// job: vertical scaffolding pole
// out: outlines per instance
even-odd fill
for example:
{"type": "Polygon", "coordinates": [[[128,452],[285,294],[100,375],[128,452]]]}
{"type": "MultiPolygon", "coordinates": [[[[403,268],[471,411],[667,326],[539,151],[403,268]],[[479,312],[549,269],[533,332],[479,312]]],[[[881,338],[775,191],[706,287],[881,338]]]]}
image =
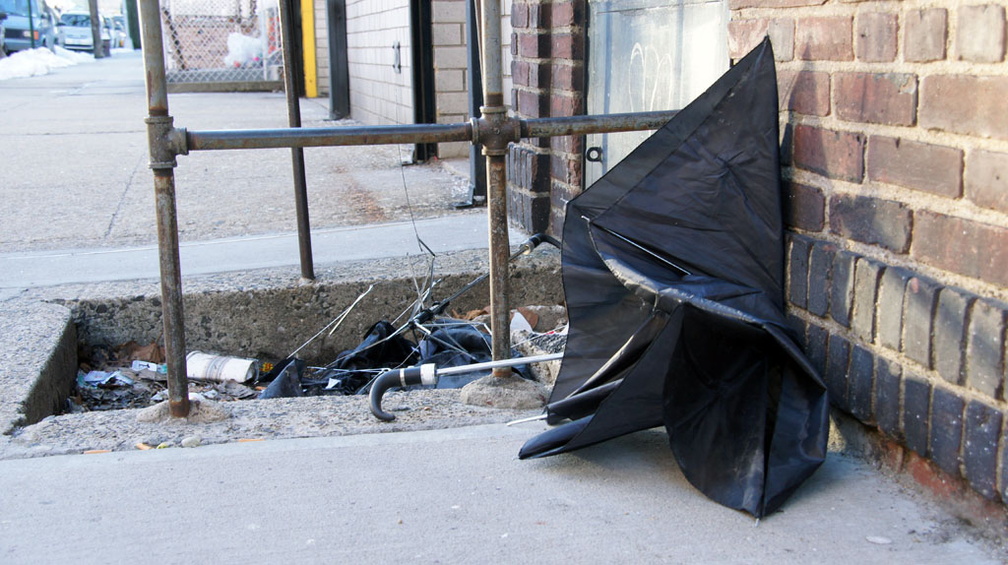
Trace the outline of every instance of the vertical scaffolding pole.
{"type": "MultiPolygon", "coordinates": [[[[501,0],[481,0],[481,19],[483,88],[485,105],[481,109],[481,119],[488,127],[490,135],[480,140],[486,160],[487,187],[488,193],[487,202],[489,221],[491,325],[493,360],[501,360],[510,357],[509,312],[509,272],[508,261],[509,251],[506,182],[506,159],[508,136],[501,133],[510,128],[504,105],[501,60],[501,0]]],[[[494,375],[500,377],[508,376],[512,373],[509,367],[494,368],[494,375]]]]}
{"type": "MultiPolygon", "coordinates": [[[[314,280],[314,272],[304,158],[304,151],[302,147],[292,147],[291,152],[301,272],[303,279],[314,280]]],[[[301,127],[301,118],[295,73],[293,41],[294,30],[290,0],[280,0],[281,37],[284,65],[284,81],[287,104],[289,126],[293,128],[301,127]]]]}
{"type": "Polygon", "coordinates": [[[179,133],[173,127],[173,120],[168,111],[167,86],[158,0],[140,0],[143,54],[146,71],[146,89],[148,101],[148,115],[146,119],[150,156],[149,165],[153,172],[155,189],[163,321],[168,373],[169,409],[171,416],[181,418],[188,416],[190,408],[186,370],[184,320],[174,175],[176,148],[179,133]]]}

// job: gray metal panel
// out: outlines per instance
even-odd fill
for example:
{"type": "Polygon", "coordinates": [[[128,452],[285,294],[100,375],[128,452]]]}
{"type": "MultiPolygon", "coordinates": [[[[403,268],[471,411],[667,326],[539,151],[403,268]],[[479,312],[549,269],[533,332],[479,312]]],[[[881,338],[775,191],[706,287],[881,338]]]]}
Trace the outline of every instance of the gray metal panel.
{"type": "MultiPolygon", "coordinates": [[[[587,109],[589,114],[605,114],[680,109],[701,93],[728,68],[727,37],[728,10],[726,0],[643,0],[605,1],[589,0],[587,109]]],[[[646,131],[615,134],[588,135],[586,146],[602,148],[601,162],[586,162],[585,176],[588,186],[651,134],[646,131]]]]}

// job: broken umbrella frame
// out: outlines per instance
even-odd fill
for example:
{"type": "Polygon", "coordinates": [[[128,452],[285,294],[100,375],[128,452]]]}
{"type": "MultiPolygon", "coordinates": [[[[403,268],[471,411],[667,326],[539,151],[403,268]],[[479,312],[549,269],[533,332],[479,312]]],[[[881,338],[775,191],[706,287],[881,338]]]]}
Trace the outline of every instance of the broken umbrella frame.
{"type": "MultiPolygon", "coordinates": [[[[382,420],[391,421],[394,417],[380,410],[381,398],[385,391],[397,385],[384,375],[398,372],[404,365],[415,363],[416,346],[411,354],[397,353],[394,365],[382,365],[370,352],[408,332],[418,333],[449,350],[454,350],[473,359],[469,350],[451,338],[437,338],[437,328],[447,328],[459,325],[473,327],[470,323],[439,319],[448,307],[457,299],[485,281],[490,273],[480,275],[450,295],[425,307],[424,302],[430,297],[437,282],[433,277],[434,264],[432,259],[428,280],[423,290],[418,288],[418,299],[388,326],[388,334],[373,340],[378,323],[372,327],[365,339],[358,347],[341,353],[336,359],[320,369],[330,378],[330,372],[361,373],[373,373],[374,377],[350,389],[357,393],[371,393],[372,412],[382,420]],[[354,360],[361,355],[368,368],[343,369],[339,366],[345,361],[357,364],[354,360]],[[406,321],[398,326],[394,326],[407,312],[411,312],[406,321]],[[380,387],[376,392],[374,386],[380,387]]],[[[305,364],[296,358],[298,353],[327,332],[330,336],[362,299],[374,289],[373,284],[349,306],[329,323],[281,361],[261,381],[275,381],[284,375],[291,363],[300,363],[303,370],[305,364]]],[[[468,364],[461,366],[443,367],[437,371],[437,376],[458,375],[502,367],[522,365],[532,362],[547,361],[562,358],[562,353],[534,358],[519,358],[468,364]]],[[[535,250],[541,243],[548,242],[559,250],[561,243],[547,234],[540,233],[532,236],[518,246],[508,259],[509,263],[535,250]]],[[[278,396],[299,396],[292,385],[283,384],[285,394],[266,393],[259,398],[270,398],[278,396]]],[[[415,371],[410,371],[410,382],[406,386],[414,384],[437,385],[437,379],[432,377],[421,382],[411,377],[415,371]]],[[[378,353],[377,358],[388,358],[386,353],[378,353]]]]}
{"type": "MultiPolygon", "coordinates": [[[[140,0],[140,10],[148,108],[147,126],[151,168],[154,176],[163,318],[168,375],[169,411],[173,417],[185,417],[189,414],[184,318],[174,173],[178,155],[186,155],[191,151],[266,148],[300,148],[307,147],[467,141],[482,147],[487,166],[492,354],[495,361],[510,357],[508,267],[509,246],[507,217],[506,158],[508,144],[524,138],[532,138],[658,129],[674,116],[676,111],[534,119],[523,120],[508,116],[504,103],[501,58],[501,2],[494,0],[481,0],[481,36],[484,102],[480,116],[465,123],[322,128],[303,128],[221,131],[191,131],[175,127],[169,112],[163,41],[158,0],[140,0]]],[[[505,377],[511,372],[495,368],[494,375],[505,377]]]]}

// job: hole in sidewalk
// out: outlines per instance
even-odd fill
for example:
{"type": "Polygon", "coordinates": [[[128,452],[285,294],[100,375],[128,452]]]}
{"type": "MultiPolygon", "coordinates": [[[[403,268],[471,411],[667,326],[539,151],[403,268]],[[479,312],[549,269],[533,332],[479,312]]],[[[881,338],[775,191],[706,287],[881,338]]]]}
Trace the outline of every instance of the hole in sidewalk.
{"type": "MultiPolygon", "coordinates": [[[[387,280],[375,282],[374,292],[348,314],[335,333],[319,332],[370,286],[363,283],[329,286],[316,284],[238,292],[206,292],[185,296],[187,352],[221,356],[207,363],[244,359],[248,375],[260,378],[189,379],[189,391],[212,401],[227,402],[257,399],[269,382],[261,378],[307,341],[297,357],[306,361],[300,396],[342,396],[361,387],[361,382],[333,387],[338,375],[330,368],[339,355],[359,346],[377,320],[391,320],[404,311],[408,314],[415,298],[412,281],[387,280]]],[[[77,329],[77,370],[49,403],[57,414],[145,408],[167,400],[167,378],[161,324],[161,297],[140,295],[130,297],[100,300],[61,301],[73,310],[77,329]]],[[[557,304],[558,284],[548,280],[554,273],[548,271],[516,275],[512,300],[557,304]]],[[[485,283],[452,302],[445,314],[461,317],[484,308],[489,299],[485,283]]],[[[436,288],[443,296],[473,280],[471,274],[445,276],[436,288]]],[[[566,316],[562,306],[536,307],[544,313],[542,326],[557,323],[566,316]]],[[[563,339],[539,337],[544,346],[533,349],[534,353],[551,352],[562,348],[563,339]]],[[[411,346],[419,344],[422,333],[406,335],[411,346]]],[[[485,314],[474,327],[489,323],[485,314]]]]}

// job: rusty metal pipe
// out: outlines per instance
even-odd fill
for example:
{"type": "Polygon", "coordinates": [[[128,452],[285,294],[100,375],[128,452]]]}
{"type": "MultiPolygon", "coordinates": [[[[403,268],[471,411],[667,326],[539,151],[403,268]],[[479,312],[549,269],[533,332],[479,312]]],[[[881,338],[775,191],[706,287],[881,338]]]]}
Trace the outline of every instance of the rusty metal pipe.
{"type": "MultiPolygon", "coordinates": [[[[481,17],[480,28],[482,55],[482,72],[484,101],[474,142],[483,145],[483,153],[486,157],[488,223],[489,227],[489,255],[492,355],[493,360],[502,360],[510,357],[509,312],[509,256],[506,175],[506,158],[508,143],[518,140],[518,120],[508,117],[504,105],[501,54],[501,0],[481,0],[479,13],[481,17]]],[[[505,377],[510,375],[510,369],[498,368],[492,371],[495,377],[505,377]]]]}
{"type": "Polygon", "coordinates": [[[591,115],[520,120],[521,138],[548,137],[570,135],[581,135],[595,133],[608,133],[657,129],[663,126],[678,114],[679,110],[603,115],[591,115]]]}
{"type": "MultiPolygon", "coordinates": [[[[311,147],[413,143],[435,143],[453,141],[473,141],[474,126],[471,122],[450,124],[430,124],[315,128],[185,131],[185,148],[192,151],[211,150],[311,147]]],[[[677,110],[627,114],[595,115],[517,120],[522,138],[636,131],[659,128],[677,114],[677,110]]],[[[483,140],[492,136],[491,124],[479,121],[476,127],[485,131],[474,138],[483,140]]]]}
{"type": "MultiPolygon", "coordinates": [[[[293,177],[301,272],[303,279],[314,280],[314,271],[304,157],[303,147],[292,147],[291,152],[293,177]]],[[[294,52],[293,45],[294,29],[289,0],[280,0],[281,38],[284,66],[284,82],[288,113],[288,122],[290,127],[295,128],[301,127],[301,117],[298,93],[295,77],[294,52]]]]}
{"type": "Polygon", "coordinates": [[[384,145],[406,143],[434,143],[452,141],[471,141],[473,128],[471,123],[452,124],[427,124],[349,127],[238,130],[200,131],[186,131],[186,146],[189,151],[211,150],[341,146],[360,145],[384,145]]]}
{"type": "Polygon", "coordinates": [[[162,310],[168,373],[169,409],[171,416],[181,418],[188,416],[190,409],[187,380],[183,304],[174,177],[178,137],[168,110],[167,88],[158,0],[139,0],[142,28],[142,41],[146,75],[146,88],[148,103],[147,127],[150,158],[149,166],[153,170],[156,206],[160,272],[161,276],[162,310]]]}
{"type": "MultiPolygon", "coordinates": [[[[487,205],[490,218],[489,227],[491,331],[492,337],[492,359],[497,360],[510,358],[509,281],[509,244],[507,214],[506,168],[506,157],[502,155],[488,155],[486,159],[487,166],[488,194],[487,205]]],[[[494,376],[511,376],[511,371],[506,368],[494,368],[494,376]]]]}

